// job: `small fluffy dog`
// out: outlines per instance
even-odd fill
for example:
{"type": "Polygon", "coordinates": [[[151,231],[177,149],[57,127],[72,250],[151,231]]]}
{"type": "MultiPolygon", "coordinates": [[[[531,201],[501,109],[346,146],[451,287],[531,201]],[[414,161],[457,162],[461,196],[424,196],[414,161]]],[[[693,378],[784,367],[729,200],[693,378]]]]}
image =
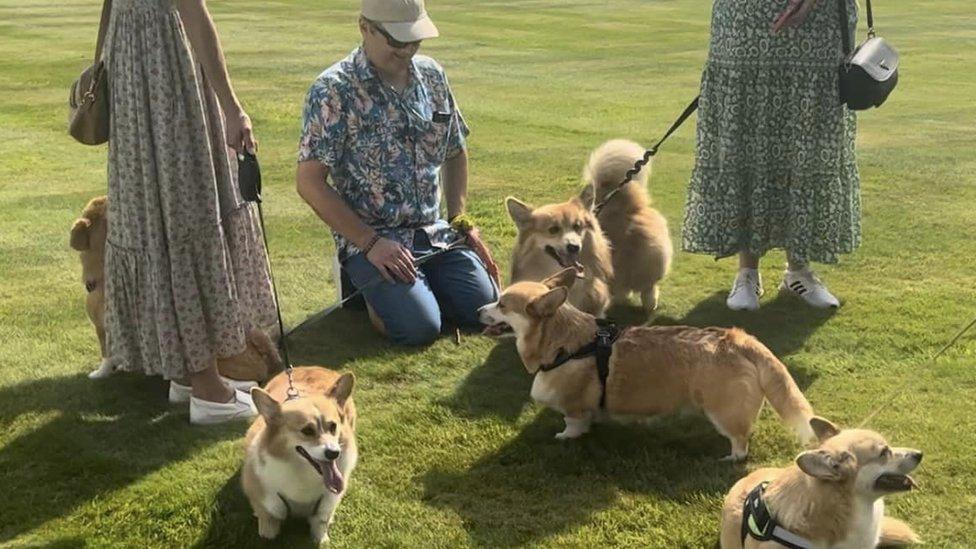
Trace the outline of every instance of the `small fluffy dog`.
{"type": "MultiPolygon", "coordinates": [[[[107,377],[121,366],[109,356],[105,344],[105,328],[104,262],[108,223],[108,200],[104,195],[89,200],[80,217],[75,221],[70,232],[70,246],[80,253],[82,268],[82,280],[87,291],[86,310],[98,337],[102,359],[99,367],[90,373],[89,377],[94,379],[107,377]]],[[[252,328],[246,336],[247,346],[243,352],[233,357],[218,359],[218,369],[221,375],[237,381],[262,381],[281,368],[282,364],[276,348],[270,337],[262,329],[252,328]]]]}
{"type": "Polygon", "coordinates": [[[104,317],[105,306],[104,287],[104,257],[107,232],[107,197],[101,196],[89,200],[80,217],[74,223],[71,229],[69,239],[70,246],[79,253],[82,266],[82,282],[86,290],[86,312],[95,329],[99,342],[101,357],[101,362],[98,368],[88,375],[92,378],[100,378],[111,374],[115,365],[108,355],[105,344],[104,317]]]}
{"type": "MultiPolygon", "coordinates": [[[[659,293],[659,283],[668,274],[673,252],[667,221],[658,211],[651,207],[647,184],[650,168],[649,163],[636,176],[608,201],[598,214],[598,220],[612,247],[613,279],[610,288],[614,302],[625,303],[631,292],[639,293],[645,311],[650,312],[657,308],[659,293]]],[[[583,172],[583,178],[587,185],[583,197],[583,203],[602,202],[612,190],[616,188],[645,152],[644,148],[633,141],[617,139],[606,142],[593,151],[583,172]]]]}
{"type": "Polygon", "coordinates": [[[768,481],[762,499],[770,514],[781,527],[794,534],[806,538],[817,549],[858,549],[917,543],[919,539],[907,524],[884,515],[884,496],[910,490],[916,485],[908,474],[918,466],[922,458],[922,452],[908,448],[892,448],[879,433],[862,429],[841,430],[825,419],[815,417],[809,422],[820,441],[819,448],[801,453],[788,468],[765,468],[757,470],[737,482],[726,496],[722,516],[721,549],[764,548],[782,547],[773,541],[761,542],[749,536],[743,545],[741,533],[744,503],[749,493],[761,483],[768,481]]]}
{"type": "Polygon", "coordinates": [[[604,316],[610,300],[610,284],[613,278],[613,269],[609,244],[601,229],[599,222],[581,198],[575,197],[564,203],[552,204],[534,208],[512,197],[507,197],[506,202],[507,209],[518,230],[518,239],[513,251],[511,275],[511,282],[530,281],[540,281],[568,267],[575,267],[583,278],[570,291],[569,302],[579,309],[600,318],[604,316]]]}
{"type": "Polygon", "coordinates": [[[809,423],[814,412],[783,364],[758,340],[737,329],[666,326],[636,327],[623,331],[613,345],[605,387],[601,384],[593,356],[573,359],[553,368],[558,357],[573,353],[593,342],[597,329],[597,319],[566,302],[576,278],[575,270],[567,269],[543,281],[515,283],[504,291],[497,302],[481,308],[481,322],[490,325],[506,324],[515,331],[517,349],[527,371],[535,376],[531,391],[532,399],[562,413],[567,427],[556,438],[574,438],[588,432],[591,421],[602,413],[625,416],[648,416],[672,412],[688,406],[702,410],[719,432],[731,441],[731,454],[724,459],[739,460],[746,458],[752,427],[765,399],[804,442],[814,439],[809,423]],[[601,395],[606,399],[601,411],[601,395]]]}
{"type": "Polygon", "coordinates": [[[251,396],[260,415],[249,428],[245,438],[246,454],[241,476],[242,486],[258,521],[259,535],[270,540],[278,535],[282,521],[290,515],[307,517],[313,538],[320,544],[329,540],[328,532],[335,510],[345,493],[358,456],[355,434],[356,410],[351,396],[355,377],[350,373],[341,374],[321,367],[300,367],[293,370],[293,382],[300,395],[297,399],[287,400],[288,376],[283,372],[271,380],[265,389],[252,388],[251,396]]]}

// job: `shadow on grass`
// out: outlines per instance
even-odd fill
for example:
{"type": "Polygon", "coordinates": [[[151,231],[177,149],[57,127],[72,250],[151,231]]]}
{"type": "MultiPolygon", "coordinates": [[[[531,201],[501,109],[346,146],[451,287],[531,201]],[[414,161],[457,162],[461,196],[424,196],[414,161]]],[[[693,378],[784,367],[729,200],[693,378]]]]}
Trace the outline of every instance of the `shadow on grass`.
{"type": "Polygon", "coordinates": [[[67,515],[78,506],[118,490],[171,463],[182,460],[217,442],[240,437],[247,424],[200,428],[189,425],[185,407],[170,407],[166,400],[166,385],[162,380],[138,375],[118,375],[103,381],[93,381],[81,374],[69,377],[41,379],[0,389],[0,429],[9,430],[17,417],[36,415],[39,426],[8,441],[0,450],[0,485],[4,488],[0,502],[0,544],[34,529],[48,521],[67,515]]]}
{"type": "MultiPolygon", "coordinates": [[[[665,500],[682,502],[717,497],[744,473],[744,469],[714,459],[727,451],[727,441],[702,417],[680,416],[651,428],[638,425],[602,424],[585,437],[570,441],[557,441],[552,436],[562,428],[559,415],[546,409],[512,441],[491,454],[482,458],[465,471],[433,470],[424,477],[425,499],[432,505],[450,508],[459,515],[474,545],[491,547],[512,546],[540,540],[586,522],[590,516],[613,506],[620,492],[638,493],[665,500]]],[[[646,524],[649,530],[658,525],[646,524]]]]}

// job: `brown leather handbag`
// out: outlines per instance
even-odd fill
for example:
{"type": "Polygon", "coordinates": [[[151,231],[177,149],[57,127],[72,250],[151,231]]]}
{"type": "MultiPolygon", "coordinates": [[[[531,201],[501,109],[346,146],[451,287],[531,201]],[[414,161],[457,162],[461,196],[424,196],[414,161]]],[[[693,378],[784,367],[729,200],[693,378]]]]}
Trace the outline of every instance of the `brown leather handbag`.
{"type": "Polygon", "coordinates": [[[106,68],[101,56],[103,44],[110,17],[112,0],[104,0],[94,59],[93,64],[84,71],[72,85],[69,97],[69,133],[79,142],[89,145],[98,145],[108,141],[110,120],[109,108],[109,94],[106,68]]]}

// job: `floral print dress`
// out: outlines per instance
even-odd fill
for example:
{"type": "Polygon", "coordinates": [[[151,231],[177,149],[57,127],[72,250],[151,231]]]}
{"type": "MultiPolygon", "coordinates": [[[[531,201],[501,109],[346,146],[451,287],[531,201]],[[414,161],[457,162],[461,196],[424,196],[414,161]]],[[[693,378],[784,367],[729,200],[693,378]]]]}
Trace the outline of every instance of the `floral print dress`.
{"type": "Polygon", "coordinates": [[[701,84],[701,98],[698,116],[696,161],[688,192],[683,232],[683,249],[723,257],[745,250],[760,255],[773,248],[785,248],[793,261],[835,263],[839,254],[852,252],[860,243],[860,193],[854,146],[856,130],[854,114],[839,103],[838,72],[843,56],[838,1],[847,2],[847,32],[854,32],[857,14],[855,0],[821,0],[800,28],[773,34],[769,27],[789,0],[714,0],[710,46],[701,84]]]}
{"type": "Polygon", "coordinates": [[[215,96],[195,60],[173,0],[114,0],[106,50],[111,101],[111,121],[108,170],[109,226],[106,250],[106,329],[108,350],[121,368],[180,379],[213,365],[216,357],[231,357],[245,350],[247,332],[253,327],[271,329],[276,319],[262,238],[252,207],[240,198],[235,175],[236,165],[226,146],[222,115],[215,96]]]}

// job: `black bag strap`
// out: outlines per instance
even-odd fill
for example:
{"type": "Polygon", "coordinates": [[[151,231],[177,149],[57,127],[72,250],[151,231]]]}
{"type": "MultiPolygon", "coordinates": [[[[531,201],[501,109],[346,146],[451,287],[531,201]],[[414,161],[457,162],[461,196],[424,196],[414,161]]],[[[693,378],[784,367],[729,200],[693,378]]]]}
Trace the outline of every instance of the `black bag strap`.
{"type": "Polygon", "coordinates": [[[112,6],[112,0],[104,0],[101,15],[100,23],[97,37],[94,61],[97,63],[101,58],[106,32],[110,21],[112,6]]]}
{"type": "MultiPolygon", "coordinates": [[[[843,44],[843,51],[845,58],[850,56],[852,50],[850,34],[847,27],[848,17],[847,0],[838,0],[840,28],[843,44]]],[[[867,36],[871,38],[875,37],[874,21],[871,0],[866,0],[867,18],[868,29],[867,36]]]]}

